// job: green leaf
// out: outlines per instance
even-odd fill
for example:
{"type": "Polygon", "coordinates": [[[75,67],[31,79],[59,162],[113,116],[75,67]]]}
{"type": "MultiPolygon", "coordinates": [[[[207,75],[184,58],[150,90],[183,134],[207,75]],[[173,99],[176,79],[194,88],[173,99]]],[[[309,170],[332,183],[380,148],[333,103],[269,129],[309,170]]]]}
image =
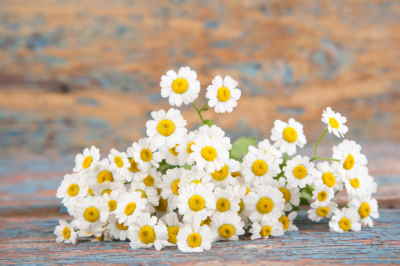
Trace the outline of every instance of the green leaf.
{"type": "Polygon", "coordinates": [[[248,147],[251,145],[255,146],[257,142],[258,141],[254,138],[250,137],[241,137],[235,141],[232,146],[230,153],[231,158],[241,161],[248,151],[248,147]]]}
{"type": "Polygon", "coordinates": [[[215,124],[214,123],[212,120],[204,120],[203,123],[205,125],[211,126],[215,124]]]}

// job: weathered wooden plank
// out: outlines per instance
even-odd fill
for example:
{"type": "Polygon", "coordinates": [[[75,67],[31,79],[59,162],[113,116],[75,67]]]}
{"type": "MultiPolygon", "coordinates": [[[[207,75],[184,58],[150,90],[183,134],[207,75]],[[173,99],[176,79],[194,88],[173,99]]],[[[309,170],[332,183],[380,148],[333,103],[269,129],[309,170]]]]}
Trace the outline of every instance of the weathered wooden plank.
{"type": "Polygon", "coordinates": [[[301,216],[298,221],[300,232],[291,232],[282,237],[265,240],[221,242],[215,244],[211,250],[200,254],[184,254],[173,248],[167,248],[159,252],[152,249],[130,250],[127,242],[81,242],[76,245],[56,244],[52,232],[60,216],[53,213],[36,216],[17,216],[1,215],[0,222],[0,264],[52,264],[57,263],[66,264],[99,263],[157,265],[184,264],[190,265],[196,263],[214,265],[265,264],[272,264],[281,265],[286,263],[295,264],[347,264],[351,263],[360,264],[400,264],[400,210],[382,210],[375,227],[356,233],[346,233],[342,234],[327,232],[328,227],[326,223],[315,224],[308,221],[301,216]]]}

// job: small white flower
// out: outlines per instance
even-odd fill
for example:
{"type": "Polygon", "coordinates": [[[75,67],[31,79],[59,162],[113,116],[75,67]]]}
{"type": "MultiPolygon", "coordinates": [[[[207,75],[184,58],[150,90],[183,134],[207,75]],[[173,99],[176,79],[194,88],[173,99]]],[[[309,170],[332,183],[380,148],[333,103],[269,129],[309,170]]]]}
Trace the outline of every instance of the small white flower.
{"type": "Polygon", "coordinates": [[[260,221],[264,217],[274,218],[278,217],[283,213],[284,205],[284,199],[282,194],[277,188],[270,186],[266,185],[264,186],[259,186],[249,193],[244,197],[244,202],[246,211],[249,215],[249,218],[253,221],[260,221]]]}
{"type": "Polygon", "coordinates": [[[56,193],[57,198],[58,198],[62,199],[62,203],[68,207],[71,203],[78,202],[78,200],[83,198],[87,195],[88,185],[85,181],[87,176],[83,175],[76,174],[68,175],[69,174],[65,175],[61,184],[57,190],[57,195],[56,193]]]}
{"type": "Polygon", "coordinates": [[[173,245],[176,245],[177,243],[177,236],[179,232],[180,228],[182,228],[183,224],[180,221],[178,215],[174,212],[170,212],[162,217],[161,216],[161,221],[163,221],[167,227],[168,238],[168,242],[173,245]]]}
{"type": "Polygon", "coordinates": [[[324,187],[316,187],[313,192],[313,197],[312,195],[313,203],[316,205],[325,205],[332,200],[334,196],[334,192],[332,189],[324,187]]]}
{"type": "Polygon", "coordinates": [[[307,213],[310,220],[317,222],[321,221],[321,220],[326,218],[330,218],[332,214],[336,209],[337,208],[337,204],[335,202],[331,201],[324,204],[318,204],[312,203],[310,208],[307,213]]]}
{"type": "Polygon", "coordinates": [[[292,159],[288,161],[284,171],[288,183],[288,187],[296,187],[303,188],[307,185],[312,184],[317,173],[316,172],[313,164],[308,157],[304,156],[297,155],[292,159]]]}
{"type": "Polygon", "coordinates": [[[64,220],[60,220],[59,223],[60,224],[55,227],[54,233],[57,237],[56,238],[56,242],[59,243],[63,242],[65,243],[69,243],[76,244],[78,236],[73,227],[73,226],[64,220]]]}
{"type": "Polygon", "coordinates": [[[347,121],[346,117],[342,116],[339,112],[335,112],[329,107],[328,107],[323,111],[322,118],[322,122],[326,124],[328,128],[329,133],[332,133],[338,137],[344,137],[348,130],[348,128],[345,124],[347,121]]]}
{"type": "Polygon", "coordinates": [[[172,108],[167,111],[162,110],[150,112],[153,119],[146,122],[146,132],[148,136],[157,148],[166,145],[170,146],[178,142],[183,139],[186,134],[187,129],[185,128],[186,122],[183,118],[179,110],[172,108]]]}
{"type": "Polygon", "coordinates": [[[128,236],[128,226],[122,223],[119,223],[118,220],[114,215],[110,215],[109,221],[107,225],[107,228],[109,233],[112,238],[112,239],[124,241],[127,240],[128,236]]]}
{"type": "Polygon", "coordinates": [[[187,164],[189,164],[188,159],[191,153],[193,153],[192,146],[195,142],[194,141],[196,137],[197,139],[197,131],[191,131],[185,136],[176,148],[176,152],[178,153],[179,161],[180,162],[184,162],[187,164]]]}
{"type": "Polygon", "coordinates": [[[317,172],[316,173],[317,175],[315,179],[315,186],[328,188],[337,191],[341,190],[343,181],[343,171],[340,170],[340,165],[336,162],[331,163],[327,162],[321,162],[316,165],[317,172]]]}
{"type": "Polygon", "coordinates": [[[137,164],[139,164],[139,168],[145,170],[143,169],[148,169],[152,167],[158,168],[159,164],[159,163],[162,159],[161,153],[157,151],[157,148],[151,140],[150,138],[143,138],[138,141],[139,142],[134,142],[131,147],[130,146],[127,150],[128,157],[130,157],[134,159],[137,164]]]}
{"type": "Polygon", "coordinates": [[[244,229],[243,231],[244,224],[239,215],[235,212],[226,212],[224,213],[218,213],[212,216],[211,221],[211,229],[214,233],[218,240],[238,240],[239,236],[244,234],[244,229]]]}
{"type": "Polygon", "coordinates": [[[350,197],[354,197],[359,196],[357,197],[367,196],[375,193],[377,189],[377,185],[373,179],[368,172],[368,168],[364,167],[356,167],[351,170],[346,172],[344,182],[346,190],[350,197]]]}
{"type": "Polygon", "coordinates": [[[201,252],[205,250],[209,250],[215,236],[207,225],[200,226],[199,223],[190,223],[192,224],[187,224],[179,230],[177,237],[177,245],[179,250],[183,252],[201,252]]]}
{"type": "Polygon", "coordinates": [[[334,213],[334,214],[329,223],[330,231],[339,232],[341,233],[351,231],[360,231],[361,229],[361,224],[359,218],[359,216],[356,209],[351,208],[345,208],[341,210],[337,209],[334,213]]]}
{"type": "Polygon", "coordinates": [[[362,225],[370,227],[373,227],[374,224],[372,218],[376,219],[379,218],[378,205],[377,200],[368,196],[363,196],[361,197],[357,197],[351,200],[352,201],[348,204],[351,208],[356,209],[359,215],[361,222],[362,225]]]}
{"type": "Polygon", "coordinates": [[[175,209],[177,205],[177,200],[181,190],[180,188],[181,186],[181,182],[183,183],[185,179],[189,176],[190,171],[183,168],[175,168],[167,170],[166,174],[162,176],[162,182],[160,186],[162,190],[160,195],[165,199],[169,199],[168,203],[169,203],[168,207],[172,209],[175,209]]]}
{"type": "Polygon", "coordinates": [[[73,170],[75,172],[79,172],[85,170],[91,169],[96,162],[100,160],[100,151],[94,146],[93,146],[89,148],[85,148],[82,153],[77,154],[75,158],[75,166],[73,170]]]}
{"type": "Polygon", "coordinates": [[[166,145],[161,148],[160,149],[162,158],[165,159],[166,162],[171,165],[182,165],[186,163],[186,161],[182,161],[180,155],[179,157],[179,152],[178,148],[180,145],[179,141],[178,143],[175,143],[170,146],[168,145],[166,145]]]}
{"type": "Polygon", "coordinates": [[[240,187],[238,186],[228,186],[223,188],[219,187],[216,187],[214,191],[215,201],[215,211],[220,213],[224,213],[229,212],[238,213],[240,209],[240,205],[241,194],[240,187]]]}
{"type": "Polygon", "coordinates": [[[143,212],[146,206],[146,200],[142,196],[140,192],[133,191],[135,192],[128,192],[121,194],[115,214],[119,222],[124,224],[129,225],[136,222],[138,218],[137,218],[139,214],[143,212]]]}
{"type": "Polygon", "coordinates": [[[345,171],[349,171],[358,166],[366,166],[368,162],[366,156],[361,153],[361,146],[355,142],[353,141],[347,140],[343,140],[341,143],[336,146],[333,147],[333,158],[340,160],[340,166],[341,164],[343,170],[345,171]]]}
{"type": "Polygon", "coordinates": [[[114,190],[110,193],[104,193],[104,195],[102,195],[103,200],[105,201],[108,207],[108,210],[110,214],[114,214],[116,212],[118,205],[119,200],[121,195],[122,195],[127,192],[124,186],[123,186],[119,188],[121,189],[115,190],[114,190]]]}
{"type": "Polygon", "coordinates": [[[197,79],[197,74],[187,66],[182,68],[181,66],[177,74],[174,70],[169,70],[166,74],[162,76],[160,84],[161,88],[161,96],[164,98],[168,98],[170,105],[177,106],[179,107],[183,104],[189,104],[193,102],[198,96],[200,91],[200,83],[197,79]]]}
{"type": "Polygon", "coordinates": [[[287,211],[291,211],[294,207],[298,207],[300,204],[300,192],[298,187],[294,187],[290,188],[288,187],[286,182],[285,179],[281,178],[278,183],[278,188],[279,190],[282,194],[285,201],[285,206],[284,210],[287,211]]]}
{"type": "Polygon", "coordinates": [[[205,136],[209,138],[213,141],[219,143],[227,149],[230,150],[232,146],[230,138],[226,135],[224,130],[219,127],[215,125],[210,126],[206,125],[202,125],[204,126],[199,127],[197,131],[197,137],[201,137],[200,138],[205,136]]]}
{"type": "Polygon", "coordinates": [[[274,145],[283,153],[287,153],[288,155],[292,155],[296,153],[296,147],[298,146],[301,148],[307,143],[306,138],[303,132],[303,125],[292,118],[290,118],[288,123],[278,120],[274,121],[274,126],[271,132],[271,138],[273,142],[274,140],[274,145]]]}
{"type": "Polygon", "coordinates": [[[146,203],[146,210],[150,211],[150,212],[154,211],[154,210],[153,206],[157,206],[159,203],[159,196],[157,190],[153,187],[149,187],[142,183],[131,182],[131,186],[130,191],[135,192],[139,192],[141,195],[142,199],[145,199],[146,203]]]}
{"type": "Polygon", "coordinates": [[[268,238],[271,236],[282,236],[284,233],[283,227],[281,223],[279,222],[277,218],[264,218],[260,220],[260,221],[252,223],[251,230],[250,228],[251,238],[252,240],[260,238],[268,238]]]}
{"type": "Polygon", "coordinates": [[[209,174],[211,182],[218,186],[225,186],[233,184],[234,184],[238,181],[232,175],[232,173],[238,172],[240,169],[240,164],[237,160],[229,159],[225,162],[224,166],[217,170],[209,174]]]}
{"type": "Polygon", "coordinates": [[[237,88],[238,83],[229,76],[222,77],[218,75],[212,80],[212,84],[208,86],[206,96],[209,99],[208,104],[209,107],[214,108],[215,112],[219,113],[232,112],[235,107],[237,106],[237,102],[241,95],[241,90],[237,88]]]}
{"type": "Polygon", "coordinates": [[[192,184],[185,186],[180,189],[180,193],[178,199],[178,208],[179,212],[183,217],[184,221],[193,223],[196,221],[201,221],[203,220],[212,214],[215,208],[215,199],[213,193],[213,188],[212,184],[209,183],[205,184],[192,184]]]}
{"type": "Polygon", "coordinates": [[[111,165],[119,174],[123,174],[130,166],[130,163],[126,153],[117,151],[116,149],[112,149],[109,154],[108,157],[109,162],[110,160],[111,165]]]}
{"type": "Polygon", "coordinates": [[[154,246],[156,250],[161,250],[165,246],[169,244],[167,240],[168,236],[167,229],[163,222],[159,221],[156,216],[152,216],[148,213],[142,213],[138,218],[135,223],[129,226],[129,232],[128,236],[131,241],[129,246],[134,249],[141,248],[148,248],[154,246]]]}
{"type": "Polygon", "coordinates": [[[282,225],[284,231],[296,231],[298,230],[297,226],[293,223],[295,219],[297,216],[297,212],[293,211],[288,214],[289,215],[284,215],[284,214],[280,216],[278,220],[282,225]]]}
{"type": "Polygon", "coordinates": [[[162,182],[161,177],[161,173],[156,170],[158,169],[154,168],[151,168],[147,171],[145,172],[147,173],[136,177],[134,180],[135,183],[141,183],[147,187],[150,188],[158,188],[160,187],[162,182]]]}

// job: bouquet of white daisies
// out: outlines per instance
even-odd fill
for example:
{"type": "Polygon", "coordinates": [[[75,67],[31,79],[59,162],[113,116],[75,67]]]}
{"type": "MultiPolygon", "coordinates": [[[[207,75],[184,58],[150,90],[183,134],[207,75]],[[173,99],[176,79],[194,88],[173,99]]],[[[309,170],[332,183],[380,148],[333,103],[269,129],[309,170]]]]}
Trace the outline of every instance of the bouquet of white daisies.
{"type": "Polygon", "coordinates": [[[377,202],[372,196],[378,187],[368,172],[366,157],[361,152],[361,148],[355,141],[345,140],[333,148],[332,157],[324,158],[317,155],[318,145],[329,132],[342,139],[348,130],[345,117],[328,107],[321,115],[325,128],[313,147],[312,156],[301,155],[296,152],[307,143],[302,124],[292,118],[287,122],[276,120],[271,132],[271,138],[260,141],[247,137],[240,138],[233,144],[225,132],[211,121],[204,118],[204,113],[212,108],[218,113],[232,112],[242,94],[237,82],[230,77],[216,76],[207,88],[206,97],[208,101],[204,106],[195,106],[194,101],[199,97],[200,85],[196,72],[187,67],[181,67],[178,72],[171,70],[161,77],[161,95],[174,106],[191,104],[199,116],[202,126],[191,131],[186,128],[187,124],[180,111],[176,109],[154,111],[146,125],[146,137],[135,142],[125,151],[111,150],[106,158],[101,158],[99,150],[95,147],[88,148],[76,156],[73,174],[66,174],[56,194],[73,218],[71,222],[61,220],[55,231],[57,242],[76,243],[78,239],[116,240],[129,241],[132,248],[154,248],[159,250],[166,246],[177,246],[182,252],[198,252],[210,249],[213,242],[248,238],[255,239],[281,236],[287,231],[297,230],[294,221],[298,211],[306,205],[308,218],[314,221],[329,220],[329,229],[336,232],[359,231],[362,226],[373,226],[373,219],[379,217],[377,202]],[[348,202],[339,208],[336,195],[341,191],[347,192],[348,202]]]}

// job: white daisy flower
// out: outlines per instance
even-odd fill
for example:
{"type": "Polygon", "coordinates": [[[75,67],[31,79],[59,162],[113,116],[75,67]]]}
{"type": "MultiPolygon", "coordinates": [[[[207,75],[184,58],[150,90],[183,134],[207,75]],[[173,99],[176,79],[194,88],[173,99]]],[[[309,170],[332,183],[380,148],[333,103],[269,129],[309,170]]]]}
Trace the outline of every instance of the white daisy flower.
{"type": "Polygon", "coordinates": [[[298,155],[288,161],[286,167],[284,168],[284,172],[287,179],[288,187],[296,187],[303,188],[307,185],[312,184],[317,174],[313,164],[307,156],[302,156],[298,155]]]}
{"type": "Polygon", "coordinates": [[[272,219],[270,218],[264,218],[259,221],[255,222],[253,222],[250,229],[251,237],[252,240],[262,238],[268,238],[272,236],[281,236],[285,233],[284,232],[282,225],[278,220],[277,218],[272,219]]]}
{"type": "Polygon", "coordinates": [[[266,153],[253,146],[249,146],[249,150],[243,159],[242,167],[241,171],[247,184],[251,184],[254,180],[258,180],[265,184],[270,184],[273,182],[273,178],[281,172],[279,165],[281,164],[282,160],[276,157],[271,153],[266,153]]]}
{"type": "Polygon", "coordinates": [[[341,164],[343,170],[345,171],[349,171],[353,169],[354,167],[359,166],[366,166],[368,162],[366,156],[361,153],[361,146],[355,142],[353,141],[348,140],[344,140],[339,144],[338,145],[333,147],[333,158],[340,160],[340,166],[341,164]]]}
{"type": "Polygon", "coordinates": [[[157,149],[157,148],[151,140],[150,138],[143,138],[138,141],[139,142],[134,142],[131,147],[130,146],[127,150],[127,155],[135,160],[136,163],[139,164],[139,168],[145,170],[143,169],[148,169],[152,167],[158,168],[159,164],[159,163],[162,159],[162,157],[160,153],[157,149]]]}
{"type": "Polygon", "coordinates": [[[373,179],[368,172],[368,168],[364,167],[356,167],[351,170],[346,172],[344,182],[346,190],[350,197],[360,196],[367,196],[375,193],[377,189],[377,185],[373,179]]]}
{"type": "Polygon", "coordinates": [[[313,203],[311,204],[311,208],[307,211],[308,217],[311,221],[318,222],[326,218],[330,218],[333,213],[336,209],[337,208],[337,204],[335,202],[331,201],[324,204],[317,204],[313,203]]]}
{"type": "Polygon", "coordinates": [[[120,191],[125,191],[125,185],[119,182],[114,182],[110,183],[108,182],[104,182],[106,183],[96,185],[91,188],[91,192],[90,193],[95,196],[103,196],[107,194],[111,194],[113,191],[122,192],[120,191]]]}
{"type": "Polygon", "coordinates": [[[79,234],[83,236],[92,235],[96,236],[100,236],[103,232],[103,228],[108,220],[109,214],[108,207],[105,201],[100,197],[87,197],[89,198],[84,198],[79,201],[79,204],[74,205],[73,216],[75,217],[76,221],[75,225],[79,228],[79,234]]]}
{"type": "Polygon", "coordinates": [[[282,225],[283,230],[286,231],[296,231],[298,230],[297,226],[293,223],[295,219],[296,218],[298,213],[294,211],[293,211],[288,214],[289,215],[284,215],[284,214],[280,216],[278,220],[282,225]]]}
{"type": "Polygon", "coordinates": [[[96,162],[100,160],[100,153],[99,149],[94,146],[93,146],[89,148],[85,148],[82,153],[77,154],[75,158],[75,166],[73,170],[74,172],[78,172],[91,169],[96,162]]]}
{"type": "Polygon", "coordinates": [[[89,182],[91,186],[100,185],[113,182],[116,180],[116,172],[115,170],[107,159],[104,159],[99,161],[93,166],[91,170],[87,172],[87,175],[90,181],[89,182]]]}
{"type": "Polygon", "coordinates": [[[128,158],[129,164],[128,168],[124,172],[120,173],[118,180],[131,182],[133,180],[140,179],[146,176],[147,169],[143,168],[144,166],[138,163],[130,154],[128,158]]]}
{"type": "Polygon", "coordinates": [[[356,209],[350,208],[344,208],[341,210],[337,209],[334,213],[334,214],[329,223],[330,231],[337,232],[341,233],[351,231],[356,231],[356,232],[361,230],[361,225],[360,221],[359,216],[356,209]]]}
{"type": "Polygon", "coordinates": [[[332,200],[334,196],[334,192],[332,189],[324,187],[316,187],[313,191],[313,197],[312,195],[313,203],[316,205],[325,205],[332,200]]]}
{"type": "Polygon", "coordinates": [[[84,175],[80,175],[76,174],[68,175],[69,174],[65,175],[62,182],[59,187],[58,186],[56,197],[62,199],[62,203],[68,207],[71,203],[76,202],[80,199],[84,198],[87,195],[88,185],[85,180],[86,180],[86,176],[84,175]]]}
{"type": "Polygon", "coordinates": [[[191,131],[185,136],[176,148],[176,152],[177,152],[179,158],[179,162],[185,162],[187,165],[188,163],[188,159],[191,153],[193,153],[192,146],[195,142],[194,141],[197,137],[197,131],[191,131]]]}
{"type": "Polygon", "coordinates": [[[185,127],[187,123],[183,118],[179,110],[172,108],[167,111],[162,110],[150,112],[153,119],[146,122],[146,133],[156,147],[161,147],[165,145],[171,146],[172,145],[183,139],[186,134],[187,129],[185,127]]]}
{"type": "Polygon", "coordinates": [[[138,218],[135,223],[129,226],[129,234],[128,236],[131,241],[129,246],[134,249],[141,248],[148,248],[154,246],[156,250],[161,250],[164,246],[168,245],[168,236],[167,229],[163,222],[159,221],[156,216],[152,216],[148,213],[142,213],[138,218]]]}
{"type": "Polygon", "coordinates": [[[115,212],[116,217],[117,217],[119,222],[124,224],[129,225],[136,222],[140,213],[142,213],[146,207],[147,201],[143,198],[141,193],[136,191],[132,192],[128,192],[121,194],[119,199],[117,208],[115,212]]]}
{"type": "Polygon", "coordinates": [[[183,182],[182,180],[186,179],[190,172],[190,171],[183,168],[174,168],[172,169],[167,170],[166,174],[162,176],[162,182],[160,186],[162,190],[161,192],[161,196],[165,199],[169,199],[168,204],[169,202],[169,208],[174,209],[176,208],[178,196],[180,195],[181,188],[180,190],[181,181],[183,184],[184,180],[183,182]]]}
{"type": "Polygon", "coordinates": [[[167,227],[168,238],[168,242],[173,245],[176,245],[177,243],[177,236],[179,232],[180,229],[183,225],[180,221],[177,214],[174,212],[169,212],[168,214],[164,215],[161,219],[167,227]]]}
{"type": "Polygon", "coordinates": [[[238,213],[240,209],[240,198],[241,200],[240,187],[238,186],[228,186],[223,188],[219,187],[216,187],[214,191],[215,203],[215,211],[221,213],[225,213],[229,212],[238,213]]]}
{"type": "Polygon", "coordinates": [[[349,205],[352,209],[356,209],[358,212],[361,222],[362,225],[370,227],[373,227],[374,224],[372,218],[376,219],[379,218],[378,205],[377,200],[368,196],[364,196],[362,197],[357,197],[351,200],[349,204],[349,205]]]}
{"type": "Polygon", "coordinates": [[[240,235],[244,235],[244,229],[243,231],[244,224],[240,217],[237,213],[233,212],[226,212],[224,213],[216,213],[211,219],[211,229],[214,233],[218,240],[238,240],[240,235]]]}
{"type": "Polygon", "coordinates": [[[206,96],[209,99],[208,104],[209,107],[214,108],[215,112],[219,113],[232,112],[235,107],[237,106],[237,102],[241,95],[241,90],[237,88],[238,83],[229,76],[222,77],[218,75],[212,80],[212,84],[208,86],[206,96]]]}
{"type": "MultiPolygon", "coordinates": [[[[184,177],[181,181],[180,186],[181,189],[186,186],[194,184],[205,184],[210,183],[210,175],[206,172],[203,170],[193,167],[191,170],[187,170],[184,177]]],[[[214,184],[208,184],[212,186],[214,184]]]]}
{"type": "Polygon", "coordinates": [[[128,239],[128,226],[122,223],[119,223],[118,219],[113,215],[110,215],[109,222],[107,225],[107,229],[112,239],[124,241],[128,239]]]}
{"type": "Polygon", "coordinates": [[[112,167],[120,174],[124,173],[130,167],[130,163],[126,153],[117,151],[116,149],[112,149],[109,154],[108,156],[108,160],[110,161],[112,167]]]}
{"type": "Polygon", "coordinates": [[[335,112],[329,107],[328,107],[323,111],[322,118],[322,122],[326,124],[328,129],[329,133],[332,133],[338,137],[344,137],[348,130],[348,128],[345,124],[347,121],[346,117],[342,116],[339,112],[335,112]]]}
{"type": "Polygon", "coordinates": [[[275,147],[276,147],[283,153],[287,153],[288,155],[292,155],[296,153],[296,147],[298,146],[301,148],[307,143],[306,138],[303,132],[303,125],[292,118],[291,117],[287,123],[279,120],[275,120],[273,129],[271,131],[271,138],[274,143],[275,147]]]}
{"type": "Polygon", "coordinates": [[[154,168],[151,168],[146,172],[147,173],[136,177],[134,180],[135,183],[141,183],[147,187],[150,188],[159,188],[162,182],[161,177],[161,173],[156,170],[158,169],[154,168]]]}
{"type": "Polygon", "coordinates": [[[134,192],[138,192],[140,193],[142,198],[146,200],[147,206],[147,210],[152,212],[154,210],[153,206],[157,206],[159,203],[159,196],[157,190],[153,187],[149,187],[142,183],[138,183],[134,182],[131,185],[130,191],[134,192]]]}
{"type": "Polygon", "coordinates": [[[244,202],[246,210],[249,215],[249,218],[253,221],[260,221],[263,217],[267,217],[274,218],[279,217],[283,213],[284,205],[284,199],[281,192],[277,188],[270,186],[266,185],[262,187],[259,186],[249,193],[244,197],[244,202]]]}
{"type": "Polygon", "coordinates": [[[263,141],[259,142],[257,146],[258,150],[265,154],[269,154],[275,157],[275,158],[279,158],[282,157],[282,153],[273,145],[272,145],[268,139],[264,139],[263,141]]]}
{"type": "Polygon", "coordinates": [[[193,152],[189,158],[189,162],[196,162],[196,166],[197,168],[206,170],[209,173],[211,173],[222,168],[227,160],[229,159],[229,153],[227,147],[219,143],[214,141],[210,138],[206,136],[203,136],[196,139],[196,143],[192,146],[193,152]]]}
{"type": "Polygon", "coordinates": [[[185,186],[180,189],[180,193],[178,199],[178,208],[179,212],[183,217],[184,221],[187,222],[201,221],[203,220],[212,214],[215,208],[215,199],[213,193],[213,188],[212,184],[208,183],[206,184],[192,184],[185,186]]]}
{"type": "Polygon", "coordinates": [[[289,211],[293,209],[293,207],[298,207],[300,204],[300,192],[299,188],[295,187],[289,188],[287,185],[286,181],[282,178],[281,178],[278,183],[278,188],[279,190],[282,194],[285,201],[285,206],[284,211],[289,211]]]}
{"type": "Polygon", "coordinates": [[[161,96],[164,98],[168,98],[170,105],[176,106],[180,106],[183,104],[189,104],[193,102],[198,97],[200,90],[200,83],[197,79],[197,75],[195,71],[186,66],[187,67],[181,67],[177,73],[173,70],[169,70],[166,74],[162,76],[160,84],[161,88],[161,96]]]}
{"type": "Polygon", "coordinates": [[[231,159],[229,159],[225,162],[224,166],[217,170],[209,174],[211,182],[218,186],[225,186],[229,185],[234,184],[238,181],[234,178],[231,174],[239,171],[241,166],[239,162],[235,160],[231,159]]]}
{"type": "Polygon", "coordinates": [[[206,125],[202,125],[204,126],[199,127],[197,131],[197,136],[200,137],[205,136],[209,138],[215,142],[221,143],[221,145],[225,147],[228,151],[232,147],[230,138],[226,135],[225,131],[219,127],[215,125],[210,126],[206,125]]]}
{"type": "Polygon", "coordinates": [[[125,187],[120,187],[122,188],[118,190],[114,190],[110,193],[106,193],[103,195],[102,196],[103,199],[106,203],[108,207],[108,210],[110,214],[114,214],[114,213],[117,209],[120,196],[127,192],[126,191],[125,187]]]}
{"type": "Polygon", "coordinates": [[[58,225],[55,228],[54,233],[56,236],[56,242],[59,243],[63,243],[61,242],[76,244],[78,238],[78,234],[75,231],[72,225],[67,222],[64,220],[60,220],[58,225]]]}
{"type": "Polygon", "coordinates": [[[171,165],[182,165],[186,163],[185,161],[181,161],[178,148],[180,145],[179,143],[175,143],[171,145],[172,146],[166,145],[161,148],[160,149],[162,158],[165,159],[166,162],[171,165]]]}
{"type": "Polygon", "coordinates": [[[205,250],[209,250],[213,241],[215,237],[213,233],[207,225],[200,226],[199,223],[190,223],[192,224],[187,224],[179,230],[177,237],[177,245],[179,250],[183,252],[201,252],[205,250]]]}
{"type": "Polygon", "coordinates": [[[315,179],[315,186],[328,188],[337,191],[341,190],[343,181],[343,174],[338,163],[334,162],[333,163],[325,162],[321,162],[316,165],[317,172],[316,173],[317,175],[315,179]]]}

